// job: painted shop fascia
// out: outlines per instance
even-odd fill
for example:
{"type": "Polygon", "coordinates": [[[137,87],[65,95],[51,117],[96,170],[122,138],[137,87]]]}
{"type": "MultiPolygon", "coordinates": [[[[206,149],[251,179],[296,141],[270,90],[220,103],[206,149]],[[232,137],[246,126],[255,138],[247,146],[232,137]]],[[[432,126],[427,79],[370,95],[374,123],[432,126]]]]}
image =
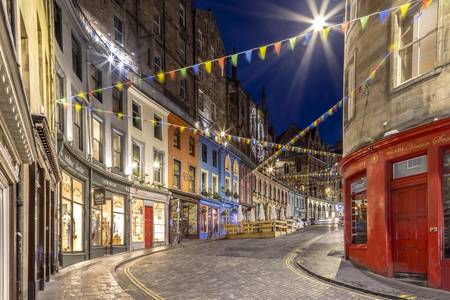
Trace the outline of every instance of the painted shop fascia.
{"type": "Polygon", "coordinates": [[[443,159],[450,146],[450,119],[448,118],[412,128],[398,134],[383,139],[347,155],[340,164],[340,169],[344,182],[345,224],[345,254],[348,259],[373,271],[390,277],[395,275],[394,241],[392,223],[394,218],[393,211],[393,195],[396,185],[411,182],[410,185],[423,184],[427,195],[427,212],[425,228],[427,244],[427,265],[425,273],[429,286],[450,289],[450,260],[445,258],[443,246],[445,229],[444,218],[444,163],[443,159]],[[367,205],[367,236],[365,243],[355,243],[352,239],[352,201],[351,184],[362,178],[365,179],[365,193],[367,205]],[[393,179],[393,164],[420,157],[426,157],[426,170],[421,174],[398,179],[393,179]],[[380,257],[376,261],[372,257],[380,257]]]}

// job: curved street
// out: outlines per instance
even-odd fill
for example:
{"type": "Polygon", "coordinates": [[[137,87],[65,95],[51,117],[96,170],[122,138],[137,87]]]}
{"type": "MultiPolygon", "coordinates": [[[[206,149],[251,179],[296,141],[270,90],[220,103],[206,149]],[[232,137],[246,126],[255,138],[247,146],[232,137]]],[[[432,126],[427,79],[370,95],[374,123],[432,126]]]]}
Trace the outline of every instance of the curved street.
{"type": "Polygon", "coordinates": [[[121,286],[133,297],[137,299],[147,299],[151,297],[158,299],[373,299],[375,297],[359,293],[320,281],[306,274],[295,266],[294,260],[300,251],[335,228],[326,226],[313,226],[302,232],[273,239],[222,240],[196,244],[139,258],[120,267],[117,271],[117,277],[121,286]]]}

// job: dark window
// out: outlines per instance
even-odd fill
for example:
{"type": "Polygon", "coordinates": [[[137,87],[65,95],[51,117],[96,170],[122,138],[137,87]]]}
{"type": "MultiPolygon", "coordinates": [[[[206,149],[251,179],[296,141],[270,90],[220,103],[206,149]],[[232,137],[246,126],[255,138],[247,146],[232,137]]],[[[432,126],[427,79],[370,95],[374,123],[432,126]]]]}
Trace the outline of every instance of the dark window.
{"type": "Polygon", "coordinates": [[[174,161],[173,172],[173,187],[177,188],[181,188],[181,162],[175,159],[174,161]]]}
{"type": "Polygon", "coordinates": [[[161,16],[159,15],[155,15],[153,18],[153,33],[157,36],[161,36],[161,16]]]}
{"type": "MultiPolygon", "coordinates": [[[[64,99],[65,102],[65,83],[64,79],[61,75],[57,73],[56,76],[56,95],[57,99],[64,99]]],[[[57,126],[59,131],[64,132],[64,105],[61,103],[57,105],[58,111],[57,122],[57,126]]]]}
{"type": "Polygon", "coordinates": [[[154,72],[155,74],[159,73],[162,69],[162,67],[161,56],[160,56],[157,54],[155,54],[154,57],[154,72]]]}
{"type": "Polygon", "coordinates": [[[79,43],[72,34],[72,67],[74,72],[81,81],[82,79],[82,58],[81,47],[79,43]]]}
{"type": "Polygon", "coordinates": [[[181,81],[180,79],[180,97],[183,99],[187,98],[186,97],[187,83],[186,79],[182,79],[181,81]]]}
{"type": "Polygon", "coordinates": [[[142,130],[142,126],[141,111],[141,106],[134,102],[132,102],[132,121],[133,127],[138,128],[136,129],[142,130]]]}
{"type": "Polygon", "coordinates": [[[119,44],[123,44],[124,40],[123,27],[123,22],[118,17],[114,16],[114,37],[115,41],[119,43],[119,44]]]}
{"type": "Polygon", "coordinates": [[[289,165],[290,164],[286,163],[284,165],[284,174],[288,174],[289,172],[289,165]]]}
{"type": "Polygon", "coordinates": [[[367,181],[366,177],[364,177],[352,182],[350,186],[351,195],[352,221],[352,243],[357,244],[363,244],[367,243],[367,195],[366,191],[367,187],[367,181]]]}
{"type": "Polygon", "coordinates": [[[115,86],[112,90],[112,109],[113,113],[118,114],[123,112],[123,90],[115,86]]]}
{"type": "MultiPolygon", "coordinates": [[[[82,151],[83,149],[83,143],[82,137],[83,139],[82,130],[83,125],[82,116],[82,111],[83,110],[75,108],[78,106],[76,106],[72,109],[73,115],[73,143],[75,147],[82,151]]],[[[82,104],[78,102],[77,102],[80,106],[82,104]]]]}
{"type": "Polygon", "coordinates": [[[195,156],[195,140],[191,135],[189,138],[189,153],[191,156],[195,156]]]}
{"type": "Polygon", "coordinates": [[[191,166],[189,168],[189,187],[188,185],[189,190],[191,193],[195,193],[195,175],[196,171],[195,167],[191,166]]]}
{"type": "Polygon", "coordinates": [[[184,39],[185,38],[179,38],[179,43],[178,48],[179,54],[183,62],[186,62],[187,55],[186,42],[184,39]]]}
{"type": "Polygon", "coordinates": [[[176,128],[174,129],[173,142],[173,146],[176,148],[180,149],[181,147],[181,133],[180,128],[176,128]]]}
{"type": "Polygon", "coordinates": [[[96,97],[98,101],[102,102],[102,98],[103,94],[100,90],[102,87],[102,72],[93,65],[91,67],[91,79],[92,95],[96,97]]]}
{"type": "Polygon", "coordinates": [[[203,144],[202,145],[202,161],[205,163],[207,163],[207,145],[203,144]]]}
{"type": "Polygon", "coordinates": [[[213,167],[217,167],[218,163],[217,151],[215,150],[213,150],[212,153],[212,161],[213,167]]]}
{"type": "Polygon", "coordinates": [[[141,176],[141,147],[137,144],[134,141],[132,144],[132,173],[135,178],[140,178],[141,176]]]}
{"type": "Polygon", "coordinates": [[[100,162],[103,162],[103,131],[103,122],[100,120],[94,117],[92,120],[92,157],[96,160],[100,162]]]}
{"type": "Polygon", "coordinates": [[[113,130],[112,137],[113,159],[113,162],[112,167],[118,169],[118,170],[122,170],[122,135],[114,131],[113,130]]]}
{"type": "Polygon", "coordinates": [[[155,115],[154,116],[154,137],[159,139],[162,140],[162,123],[161,125],[162,120],[159,116],[155,115]]]}
{"type": "Polygon", "coordinates": [[[62,16],[61,9],[55,1],[54,4],[54,24],[55,38],[60,48],[63,49],[62,36],[62,16]]]}
{"type": "Polygon", "coordinates": [[[450,150],[448,150],[444,153],[443,160],[443,168],[444,172],[443,177],[443,197],[444,223],[444,252],[445,258],[450,258],[450,150]]]}
{"type": "Polygon", "coordinates": [[[179,25],[183,28],[187,27],[186,26],[186,9],[184,3],[180,2],[179,7],[179,25]]]}
{"type": "Polygon", "coordinates": [[[296,163],[296,172],[299,173],[301,172],[301,163],[302,162],[298,161],[296,163]]]}

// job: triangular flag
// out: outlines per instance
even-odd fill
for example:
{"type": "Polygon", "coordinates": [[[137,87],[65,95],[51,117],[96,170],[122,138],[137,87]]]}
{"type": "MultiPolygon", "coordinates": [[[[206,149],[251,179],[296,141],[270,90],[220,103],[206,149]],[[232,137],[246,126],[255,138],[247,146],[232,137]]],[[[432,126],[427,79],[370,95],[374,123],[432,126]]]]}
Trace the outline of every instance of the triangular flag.
{"type": "Polygon", "coordinates": [[[176,78],[176,71],[170,71],[168,74],[171,80],[175,80],[176,78]]]}
{"type": "Polygon", "coordinates": [[[210,61],[208,61],[204,63],[204,66],[207,73],[210,74],[212,71],[212,62],[210,61]]]}
{"type": "Polygon", "coordinates": [[[389,14],[389,12],[390,11],[386,10],[381,12],[380,13],[379,17],[381,22],[384,23],[386,19],[386,18],[389,14]]]}
{"type": "Polygon", "coordinates": [[[181,126],[179,127],[180,133],[183,133],[185,131],[186,127],[181,126]]]}
{"type": "Polygon", "coordinates": [[[183,68],[179,70],[182,77],[186,77],[187,76],[187,72],[186,68],[183,68]]]}
{"type": "Polygon", "coordinates": [[[362,30],[364,30],[367,24],[369,19],[369,15],[363,17],[361,17],[360,20],[362,30]]]}
{"type": "Polygon", "coordinates": [[[409,2],[405,4],[400,7],[401,17],[407,16],[406,15],[411,4],[410,2],[409,2]]]}
{"type": "Polygon", "coordinates": [[[235,54],[231,55],[231,57],[232,65],[236,67],[237,66],[238,58],[238,54],[235,54]]]}
{"type": "Polygon", "coordinates": [[[331,27],[327,27],[323,29],[322,32],[322,36],[324,40],[327,40],[328,38],[329,32],[330,34],[331,27]]]}
{"type": "Polygon", "coordinates": [[[281,41],[278,42],[273,45],[274,49],[274,52],[278,55],[280,55],[281,47],[281,41]]]}
{"type": "Polygon", "coordinates": [[[248,63],[251,63],[252,57],[252,50],[249,50],[245,52],[245,55],[248,63]]]}
{"type": "Polygon", "coordinates": [[[225,58],[223,57],[219,58],[217,61],[219,66],[221,70],[224,70],[225,60],[225,58]]]}
{"type": "Polygon", "coordinates": [[[289,42],[291,50],[294,50],[296,44],[297,38],[295,37],[291,38],[290,37],[289,42]]]}
{"type": "Polygon", "coordinates": [[[265,58],[267,47],[268,46],[263,46],[259,48],[259,55],[262,60],[266,59],[265,58]]]}
{"type": "Polygon", "coordinates": [[[303,45],[305,45],[306,46],[309,42],[312,36],[312,32],[308,32],[304,37],[303,41],[303,45]]]}
{"type": "Polygon", "coordinates": [[[194,74],[198,74],[199,72],[199,65],[201,64],[197,64],[192,67],[194,74]]]}
{"type": "Polygon", "coordinates": [[[160,83],[164,83],[165,79],[165,74],[163,72],[159,72],[157,75],[157,78],[160,83]]]}
{"type": "Polygon", "coordinates": [[[426,8],[431,4],[432,0],[423,0],[423,7],[426,8]]]}

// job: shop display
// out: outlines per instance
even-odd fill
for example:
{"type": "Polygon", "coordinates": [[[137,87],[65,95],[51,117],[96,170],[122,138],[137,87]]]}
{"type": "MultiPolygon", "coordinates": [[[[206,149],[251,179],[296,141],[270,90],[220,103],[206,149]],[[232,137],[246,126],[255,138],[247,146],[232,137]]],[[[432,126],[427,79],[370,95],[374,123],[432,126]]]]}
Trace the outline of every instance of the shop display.
{"type": "Polygon", "coordinates": [[[164,207],[165,205],[161,203],[155,203],[153,207],[154,219],[154,241],[157,242],[164,242],[165,240],[165,212],[164,207]]]}
{"type": "Polygon", "coordinates": [[[84,194],[83,183],[73,178],[67,173],[63,172],[62,189],[62,199],[61,203],[62,207],[62,217],[61,215],[62,231],[61,238],[62,248],[64,252],[81,251],[83,250],[83,212],[84,194]]]}
{"type": "Polygon", "coordinates": [[[208,232],[209,210],[209,209],[207,206],[201,205],[201,232],[208,232]]]}
{"type": "Polygon", "coordinates": [[[112,245],[123,245],[124,243],[124,226],[125,222],[124,215],[124,197],[117,195],[113,195],[113,218],[112,241],[112,245]]]}
{"type": "Polygon", "coordinates": [[[144,240],[144,209],[143,200],[135,199],[134,199],[132,203],[132,209],[131,207],[132,213],[131,217],[132,219],[131,225],[132,233],[132,241],[135,242],[143,242],[144,240]]]}

